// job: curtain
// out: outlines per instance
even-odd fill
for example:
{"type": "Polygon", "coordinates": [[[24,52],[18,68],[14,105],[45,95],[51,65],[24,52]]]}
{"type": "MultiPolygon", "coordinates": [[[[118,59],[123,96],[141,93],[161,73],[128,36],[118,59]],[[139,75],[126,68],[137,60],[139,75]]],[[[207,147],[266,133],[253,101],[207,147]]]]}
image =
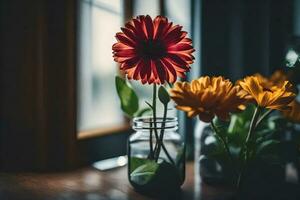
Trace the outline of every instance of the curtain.
{"type": "Polygon", "coordinates": [[[75,43],[76,37],[76,0],[5,0],[0,2],[0,21],[1,33],[0,37],[1,59],[0,88],[1,92],[0,99],[0,167],[3,170],[15,171],[20,170],[55,170],[71,168],[76,165],[76,138],[75,109],[76,105],[75,98],[75,59],[76,47],[75,43]]]}

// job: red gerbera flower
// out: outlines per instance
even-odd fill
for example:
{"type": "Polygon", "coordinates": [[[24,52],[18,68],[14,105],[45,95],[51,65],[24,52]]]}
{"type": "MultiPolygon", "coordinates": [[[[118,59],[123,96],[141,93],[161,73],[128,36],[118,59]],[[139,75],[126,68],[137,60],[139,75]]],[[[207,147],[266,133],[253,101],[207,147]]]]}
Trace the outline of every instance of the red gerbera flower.
{"type": "Polygon", "coordinates": [[[118,42],[113,45],[113,56],[115,61],[121,64],[120,69],[127,75],[128,79],[141,80],[142,84],[149,83],[162,84],[166,82],[170,83],[174,83],[178,77],[185,77],[185,72],[189,71],[189,70],[194,58],[191,53],[195,51],[192,46],[192,39],[186,38],[187,32],[181,30],[183,26],[175,25],[166,18],[158,15],[153,21],[149,15],[146,16],[139,16],[125,24],[125,28],[121,28],[122,32],[118,32],[116,35],[118,42]]]}

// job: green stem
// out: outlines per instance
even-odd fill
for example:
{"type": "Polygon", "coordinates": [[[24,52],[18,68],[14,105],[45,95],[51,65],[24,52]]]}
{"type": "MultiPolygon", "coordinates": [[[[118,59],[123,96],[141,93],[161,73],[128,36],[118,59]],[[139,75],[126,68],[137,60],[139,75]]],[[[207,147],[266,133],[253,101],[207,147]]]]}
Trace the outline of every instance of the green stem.
{"type": "MultiPolygon", "coordinates": [[[[154,150],[154,155],[158,148],[159,144],[159,138],[157,130],[157,122],[156,109],[156,105],[157,89],[156,84],[153,84],[153,96],[152,103],[153,117],[154,131],[156,140],[156,144],[154,150]]],[[[171,158],[165,147],[163,143],[160,145],[162,146],[164,151],[169,159],[171,159],[171,158]]]]}
{"type": "Polygon", "coordinates": [[[248,143],[251,138],[253,134],[253,132],[256,126],[259,115],[260,115],[261,109],[259,106],[257,106],[253,115],[250,125],[248,133],[246,140],[246,144],[248,143]]]}
{"type": "Polygon", "coordinates": [[[254,131],[257,124],[258,119],[261,111],[261,107],[257,106],[252,117],[248,133],[245,143],[240,152],[240,159],[242,162],[241,171],[238,178],[237,185],[237,187],[239,190],[242,184],[242,180],[244,176],[245,168],[247,166],[250,152],[250,143],[253,136],[254,131]],[[244,150],[245,152],[245,157],[243,160],[244,150]]]}
{"type": "Polygon", "coordinates": [[[258,119],[258,121],[256,123],[255,128],[257,128],[260,123],[268,116],[275,110],[271,110],[271,109],[267,111],[258,119]]]}
{"type": "MultiPolygon", "coordinates": [[[[172,158],[165,147],[163,142],[162,141],[160,145],[160,139],[158,135],[157,128],[157,122],[156,109],[156,105],[157,89],[156,84],[153,84],[153,97],[152,102],[153,120],[154,130],[156,141],[155,148],[154,146],[154,151],[153,153],[155,158],[155,155],[159,148],[163,147],[162,148],[164,151],[166,155],[172,164],[174,164],[174,160],[173,162],[172,158]]],[[[163,120],[163,125],[165,122],[165,121],[167,109],[165,109],[165,116],[163,120]]],[[[158,152],[156,159],[157,162],[159,155],[159,153],[158,152]]],[[[151,137],[150,135],[150,139],[151,141],[151,137]]],[[[161,129],[164,130],[164,128],[161,129]]]]}
{"type": "Polygon", "coordinates": [[[151,159],[155,158],[154,157],[153,144],[153,134],[152,125],[152,121],[151,119],[150,126],[150,153],[148,157],[151,159]]]}
{"type": "MultiPolygon", "coordinates": [[[[229,148],[229,147],[225,139],[218,131],[213,121],[211,121],[211,125],[215,133],[215,134],[223,144],[225,151],[226,151],[229,158],[233,166],[234,164],[234,160],[229,148]]],[[[237,171],[235,168],[235,172],[237,176],[237,171]]]]}
{"type": "Polygon", "coordinates": [[[152,105],[153,115],[153,119],[154,131],[156,139],[156,146],[159,138],[157,130],[156,115],[156,101],[157,91],[156,84],[153,84],[153,94],[152,105]]]}
{"type": "Polygon", "coordinates": [[[166,155],[171,163],[171,164],[175,165],[175,163],[170,155],[167,150],[164,144],[162,142],[161,146],[166,155]]]}
{"type": "Polygon", "coordinates": [[[168,158],[172,164],[175,164],[173,160],[169,154],[163,143],[163,140],[165,128],[165,123],[167,115],[167,105],[164,105],[164,111],[162,124],[161,129],[161,131],[158,143],[158,147],[156,153],[155,160],[157,161],[159,157],[161,149],[161,147],[162,147],[168,158]]]}
{"type": "MultiPolygon", "coordinates": [[[[167,157],[171,163],[175,165],[175,163],[170,155],[167,150],[163,142],[160,144],[167,157]]],[[[159,154],[156,153],[158,150],[158,148],[159,146],[157,142],[154,149],[154,154],[156,155],[157,154],[156,161],[158,160],[159,156],[159,154]]]]}
{"type": "Polygon", "coordinates": [[[164,107],[163,121],[162,122],[161,129],[161,133],[160,133],[158,142],[157,151],[154,153],[156,153],[155,158],[156,162],[158,160],[160,153],[162,142],[164,133],[165,123],[167,113],[167,109],[164,107]]]}

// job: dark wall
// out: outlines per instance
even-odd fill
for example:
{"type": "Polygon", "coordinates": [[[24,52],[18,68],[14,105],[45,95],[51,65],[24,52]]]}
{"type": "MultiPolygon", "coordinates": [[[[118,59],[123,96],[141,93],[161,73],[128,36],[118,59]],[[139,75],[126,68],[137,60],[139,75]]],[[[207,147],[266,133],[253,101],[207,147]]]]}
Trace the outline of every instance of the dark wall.
{"type": "Polygon", "coordinates": [[[203,0],[202,9],[202,70],[203,74],[224,75],[233,79],[237,79],[246,74],[252,74],[258,72],[265,74],[269,74],[276,69],[284,67],[284,55],[286,46],[292,32],[292,0],[283,1],[277,0],[220,0],[203,0]]]}
{"type": "MultiPolygon", "coordinates": [[[[1,1],[0,5],[1,23],[0,41],[1,45],[1,63],[0,84],[1,94],[0,99],[1,103],[0,116],[1,129],[0,148],[2,158],[12,165],[20,165],[22,162],[25,169],[34,162],[34,148],[32,145],[31,141],[35,139],[32,133],[34,128],[32,125],[33,118],[32,114],[34,109],[33,104],[29,104],[30,98],[33,95],[32,90],[35,84],[31,81],[32,77],[27,72],[32,69],[26,65],[32,60],[32,48],[34,41],[32,41],[32,37],[34,37],[34,29],[37,25],[34,17],[35,11],[34,5],[29,9],[26,1],[19,1],[14,0],[10,1],[1,1]]],[[[5,164],[2,161],[2,168],[5,164]]]]}
{"type": "Polygon", "coordinates": [[[1,52],[0,71],[0,169],[10,170],[49,169],[64,168],[70,165],[74,152],[76,140],[75,107],[75,51],[75,14],[76,0],[1,0],[0,5],[0,48],[1,52]]]}

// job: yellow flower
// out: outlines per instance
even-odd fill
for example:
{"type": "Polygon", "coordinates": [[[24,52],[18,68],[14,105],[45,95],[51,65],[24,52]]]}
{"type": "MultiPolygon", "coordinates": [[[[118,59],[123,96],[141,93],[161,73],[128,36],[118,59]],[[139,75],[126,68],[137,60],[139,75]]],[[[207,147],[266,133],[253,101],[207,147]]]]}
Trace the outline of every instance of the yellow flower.
{"type": "Polygon", "coordinates": [[[284,81],[288,81],[288,77],[284,72],[280,70],[276,70],[271,76],[269,79],[269,81],[276,85],[279,84],[283,83],[284,81]]]}
{"type": "Polygon", "coordinates": [[[184,82],[179,82],[175,83],[174,87],[170,91],[171,97],[175,102],[177,104],[176,108],[183,111],[187,112],[189,117],[194,117],[198,115],[200,119],[205,122],[209,122],[216,116],[223,120],[227,120],[229,117],[229,113],[238,111],[240,110],[239,106],[245,101],[241,97],[237,96],[238,91],[239,93],[239,88],[233,85],[228,79],[224,79],[224,77],[211,77],[205,76],[191,82],[192,83],[184,82]]]}
{"type": "Polygon", "coordinates": [[[267,78],[268,77],[265,77],[258,73],[253,75],[257,77],[263,82],[261,83],[265,86],[263,87],[272,87],[274,85],[279,85],[283,83],[285,82],[283,81],[288,81],[288,77],[284,72],[280,70],[276,70],[271,76],[267,78]]]}
{"type": "Polygon", "coordinates": [[[295,100],[293,101],[291,102],[293,103],[288,104],[291,106],[291,110],[289,111],[283,111],[282,113],[285,117],[291,121],[296,123],[300,123],[300,103],[295,100]]]}
{"type": "Polygon", "coordinates": [[[267,82],[261,75],[255,75],[253,76],[249,76],[238,82],[242,89],[239,93],[240,97],[253,100],[261,107],[278,110],[286,110],[290,109],[289,103],[294,100],[295,96],[292,85],[289,81],[284,81],[276,83],[271,81],[267,82]]]}

